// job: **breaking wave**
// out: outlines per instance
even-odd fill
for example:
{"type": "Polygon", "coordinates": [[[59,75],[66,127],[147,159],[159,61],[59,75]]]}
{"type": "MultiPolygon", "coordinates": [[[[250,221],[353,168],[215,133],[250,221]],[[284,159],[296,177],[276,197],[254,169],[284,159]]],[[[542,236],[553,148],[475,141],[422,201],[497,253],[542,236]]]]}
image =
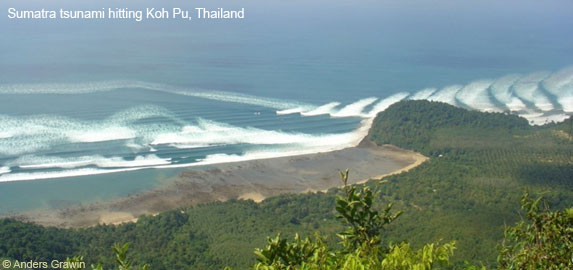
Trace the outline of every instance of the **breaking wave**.
{"type": "Polygon", "coordinates": [[[556,97],[557,101],[561,106],[564,112],[570,113],[573,112],[573,66],[554,73],[544,80],[541,83],[544,89],[545,89],[554,96],[556,97]]]}
{"type": "Polygon", "coordinates": [[[411,95],[412,96],[408,99],[415,100],[426,100],[438,89],[434,88],[425,88],[427,89],[423,89],[411,95]]]}
{"type": "Polygon", "coordinates": [[[486,80],[482,80],[480,81],[476,81],[469,84],[460,89],[456,95],[456,98],[459,103],[468,108],[483,111],[490,112],[494,111],[498,112],[503,110],[496,107],[494,103],[490,100],[490,96],[488,90],[492,83],[492,81],[486,80]]]}
{"type": "Polygon", "coordinates": [[[246,104],[283,110],[298,107],[305,109],[311,108],[313,106],[301,102],[287,101],[279,99],[260,97],[237,93],[205,89],[180,87],[172,85],[163,84],[138,81],[105,81],[103,82],[94,82],[71,84],[18,84],[0,85],[0,94],[60,94],[64,95],[79,94],[85,94],[137,88],[174,94],[195,97],[212,100],[226,102],[246,104]]]}
{"type": "MultiPolygon", "coordinates": [[[[403,92],[388,97],[377,104],[368,112],[363,111],[367,106],[375,102],[377,98],[366,98],[345,106],[337,111],[338,102],[331,102],[319,107],[321,114],[329,114],[335,117],[362,117],[366,118],[373,117],[379,112],[385,110],[388,106],[405,98],[413,100],[426,100],[442,102],[470,109],[488,112],[496,112],[509,111],[525,118],[535,125],[543,124],[553,121],[559,122],[567,118],[573,111],[573,66],[553,73],[545,72],[537,72],[525,75],[511,74],[494,80],[488,79],[477,80],[464,85],[450,85],[441,89],[431,88],[426,88],[411,94],[403,92]]],[[[317,109],[307,111],[300,111],[301,116],[312,116],[317,109]]],[[[299,112],[302,108],[298,108],[294,113],[299,112]]]]}
{"type": "Polygon", "coordinates": [[[252,151],[247,151],[243,154],[239,155],[235,154],[224,154],[220,153],[207,155],[205,158],[199,159],[196,163],[188,164],[175,164],[164,166],[156,166],[156,168],[166,168],[196,166],[209,165],[221,163],[245,161],[250,160],[272,158],[308,154],[334,151],[358,145],[367,134],[373,122],[373,118],[361,120],[361,125],[355,131],[347,133],[339,134],[313,135],[304,135],[313,137],[315,139],[307,140],[303,143],[297,144],[288,144],[284,147],[273,149],[258,150],[252,151]]]}
{"type": "Polygon", "coordinates": [[[451,105],[459,105],[456,100],[456,95],[460,89],[464,86],[458,85],[453,85],[444,88],[434,93],[429,97],[427,99],[431,101],[436,101],[450,104],[451,105]]]}
{"type": "Polygon", "coordinates": [[[137,170],[139,168],[116,169],[112,170],[107,170],[92,168],[82,168],[78,169],[66,170],[60,171],[38,172],[25,172],[15,173],[0,175],[0,182],[22,181],[35,180],[48,179],[61,178],[82,176],[102,174],[122,172],[131,171],[137,170]]]}
{"type": "MultiPolygon", "coordinates": [[[[480,80],[471,82],[466,85],[451,85],[438,90],[434,88],[427,88],[408,95],[408,99],[438,101],[467,108],[485,111],[499,111],[510,110],[526,117],[535,113],[543,112],[547,115],[554,115],[546,112],[561,111],[565,113],[573,113],[573,67],[568,67],[553,73],[545,72],[538,72],[525,75],[512,74],[493,80],[480,80]]],[[[0,85],[0,94],[81,94],[137,88],[195,97],[225,102],[239,103],[276,109],[276,113],[280,115],[297,113],[305,116],[328,115],[335,117],[372,117],[378,109],[367,112],[363,111],[379,99],[375,97],[365,98],[339,108],[342,104],[336,100],[320,106],[299,102],[272,98],[260,97],[237,93],[185,87],[139,81],[107,81],[72,84],[18,84],[0,85]]],[[[529,117],[533,124],[543,124],[547,119],[529,117]]],[[[5,138],[11,136],[9,132],[1,131],[0,138],[5,138]]]]}
{"type": "Polygon", "coordinates": [[[407,93],[398,93],[384,99],[374,106],[370,112],[365,116],[370,117],[375,117],[378,113],[383,111],[387,109],[390,105],[394,104],[405,98],[410,94],[407,93]]]}
{"type": "Polygon", "coordinates": [[[331,113],[329,114],[333,117],[361,117],[363,116],[362,111],[363,113],[364,108],[370,105],[375,102],[379,98],[372,97],[368,98],[362,99],[354,103],[348,105],[344,107],[336,112],[331,113]]]}
{"type": "Polygon", "coordinates": [[[101,168],[139,167],[163,165],[170,164],[171,158],[160,158],[155,155],[151,154],[146,156],[137,156],[132,160],[128,160],[121,157],[104,157],[100,155],[90,156],[84,156],[69,158],[41,156],[23,156],[5,165],[16,166],[23,169],[36,169],[59,168],[71,169],[73,168],[84,167],[92,165],[101,168]]]}
{"type": "Polygon", "coordinates": [[[149,144],[154,145],[166,144],[173,145],[195,145],[204,146],[234,144],[252,144],[265,145],[288,144],[302,144],[312,142],[318,138],[314,135],[299,133],[290,133],[271,130],[267,130],[249,127],[239,127],[207,120],[203,119],[199,119],[197,125],[191,126],[184,126],[180,131],[160,134],[149,144]]]}
{"type": "MultiPolygon", "coordinates": [[[[138,156],[131,161],[120,157],[86,156],[70,158],[25,155],[5,165],[22,169],[32,170],[62,168],[66,170],[54,171],[41,171],[9,173],[11,167],[0,167],[0,182],[47,179],[123,172],[151,168],[172,168],[209,165],[224,162],[231,162],[306,154],[338,150],[357,145],[367,134],[373,119],[365,119],[357,130],[348,133],[315,135],[303,134],[283,134],[274,131],[267,131],[250,128],[243,128],[207,121],[198,127],[184,127],[179,136],[189,135],[189,132],[206,132],[206,130],[235,133],[246,132],[232,141],[225,140],[229,137],[216,137],[216,139],[207,139],[215,142],[236,143],[248,143],[284,145],[279,149],[269,149],[248,151],[241,155],[219,154],[211,154],[192,163],[172,163],[171,158],[161,158],[156,155],[138,156]],[[264,135],[274,135],[265,141],[250,141],[255,131],[257,136],[264,135]],[[83,168],[87,166],[95,166],[98,168],[83,168]],[[263,134],[268,132],[272,134],[263,134]]],[[[167,143],[185,148],[187,144],[179,144],[180,141],[165,141],[163,136],[159,136],[158,140],[153,143],[160,144],[167,143]]],[[[204,139],[211,135],[205,134],[204,139]]]]}
{"type": "Polygon", "coordinates": [[[362,118],[360,126],[352,131],[339,134],[312,134],[234,125],[195,117],[193,121],[184,121],[165,108],[149,105],[135,107],[118,112],[102,120],[91,121],[52,115],[14,116],[0,115],[0,154],[6,161],[0,165],[0,182],[54,178],[137,170],[147,168],[166,168],[194,166],[331,151],[357,145],[367,134],[374,117],[391,105],[404,99],[438,101],[470,109],[495,112],[510,111],[528,119],[531,124],[543,124],[550,121],[561,121],[573,114],[573,66],[553,73],[541,72],[524,75],[513,74],[494,79],[477,80],[463,85],[453,85],[440,88],[426,88],[413,93],[400,92],[387,97],[369,97],[345,104],[337,100],[318,105],[218,91],[212,91],[136,81],[121,81],[75,84],[0,85],[0,94],[79,94],[137,88],[226,102],[245,104],[275,109],[277,115],[298,114],[303,117],[327,115],[333,118],[351,117],[362,118]],[[226,145],[249,145],[257,147],[246,148],[241,154],[219,153],[206,150],[204,155],[191,161],[179,162],[168,156],[178,149],[195,149],[215,147],[226,145]],[[93,154],[104,142],[109,144],[111,155],[93,154]],[[68,151],[74,153],[76,157],[62,157],[56,155],[68,151]],[[92,145],[84,153],[79,146],[92,145]],[[124,148],[120,154],[117,150],[120,146],[124,148]],[[163,118],[169,121],[156,121],[163,118]]]}
{"type": "Polygon", "coordinates": [[[276,114],[281,115],[286,115],[290,114],[301,113],[305,111],[305,108],[301,107],[295,107],[290,109],[280,110],[276,111],[276,114]]]}
{"type": "Polygon", "coordinates": [[[311,110],[307,112],[301,112],[301,115],[306,116],[310,116],[325,115],[333,113],[334,109],[342,103],[339,102],[333,102],[320,106],[315,109],[311,110]]]}
{"type": "Polygon", "coordinates": [[[119,112],[102,121],[85,121],[61,116],[47,115],[25,116],[24,117],[0,115],[0,130],[3,130],[3,137],[0,141],[0,155],[19,155],[48,149],[52,146],[73,143],[89,143],[132,139],[140,137],[147,139],[171,129],[175,130],[178,126],[163,124],[135,124],[138,120],[156,117],[169,119],[176,123],[181,121],[174,116],[168,111],[160,107],[147,105],[137,107],[119,112]]]}
{"type": "Polygon", "coordinates": [[[543,111],[549,111],[555,109],[552,103],[546,95],[542,92],[540,88],[540,83],[550,74],[545,72],[539,72],[537,73],[530,74],[521,78],[512,86],[514,92],[520,99],[533,105],[537,109],[543,111]]]}

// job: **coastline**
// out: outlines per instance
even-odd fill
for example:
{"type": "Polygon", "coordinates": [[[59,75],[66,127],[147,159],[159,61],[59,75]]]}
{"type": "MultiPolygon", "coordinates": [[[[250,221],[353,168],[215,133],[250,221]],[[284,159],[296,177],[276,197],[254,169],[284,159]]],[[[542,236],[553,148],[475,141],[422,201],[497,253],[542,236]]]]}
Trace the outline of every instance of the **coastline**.
{"type": "Polygon", "coordinates": [[[91,227],[100,224],[119,224],[129,222],[136,222],[140,215],[154,215],[164,211],[206,203],[235,199],[261,202],[266,198],[284,194],[290,194],[314,192],[325,192],[329,189],[339,187],[340,183],[338,172],[347,168],[351,169],[349,184],[363,183],[371,179],[378,179],[409,170],[423,163],[428,158],[418,153],[391,145],[378,146],[364,139],[358,146],[329,152],[218,164],[203,167],[187,169],[157,188],[133,195],[111,201],[104,201],[87,205],[79,205],[58,209],[40,209],[17,214],[11,218],[42,225],[69,228],[91,227]]]}

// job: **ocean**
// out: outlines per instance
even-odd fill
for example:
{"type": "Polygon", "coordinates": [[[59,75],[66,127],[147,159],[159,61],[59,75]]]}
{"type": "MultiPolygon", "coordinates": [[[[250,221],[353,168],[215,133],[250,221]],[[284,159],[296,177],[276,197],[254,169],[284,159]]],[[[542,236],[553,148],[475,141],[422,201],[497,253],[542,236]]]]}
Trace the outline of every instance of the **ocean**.
{"type": "Polygon", "coordinates": [[[81,3],[73,1],[56,1],[41,6],[33,2],[2,1],[2,9],[66,8],[79,9],[167,7],[245,9],[245,19],[184,21],[176,20],[29,20],[0,18],[0,215],[41,208],[51,208],[114,199],[157,187],[186,168],[200,168],[219,163],[330,151],[355,146],[367,134],[372,118],[392,104],[404,99],[427,99],[481,111],[509,111],[524,116],[534,124],[561,121],[573,113],[573,3],[569,1],[480,1],[475,3],[450,1],[423,3],[411,1],[319,1],[246,1],[242,2],[206,1],[201,2],[169,1],[159,4],[149,1],[81,3]]]}

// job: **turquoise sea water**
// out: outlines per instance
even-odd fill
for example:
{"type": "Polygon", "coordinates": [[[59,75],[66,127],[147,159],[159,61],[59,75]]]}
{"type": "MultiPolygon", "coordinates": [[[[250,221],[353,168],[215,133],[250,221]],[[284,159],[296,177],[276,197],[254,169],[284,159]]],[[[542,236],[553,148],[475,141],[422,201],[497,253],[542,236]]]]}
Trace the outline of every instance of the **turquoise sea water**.
{"type": "Polygon", "coordinates": [[[559,121],[573,112],[573,21],[570,15],[573,5],[570,1],[503,1],[456,2],[444,1],[425,3],[410,1],[250,1],[238,2],[140,1],[81,3],[74,1],[28,2],[2,1],[2,13],[11,7],[22,9],[57,8],[76,9],[170,7],[194,8],[203,7],[246,8],[246,19],[227,21],[114,21],[10,20],[3,14],[0,19],[0,205],[0,214],[42,207],[59,207],[74,203],[109,199],[151,188],[188,166],[334,150],[354,145],[364,136],[371,118],[391,104],[402,99],[426,99],[447,102],[457,106],[486,111],[513,111],[538,124],[553,120],[559,121]]]}

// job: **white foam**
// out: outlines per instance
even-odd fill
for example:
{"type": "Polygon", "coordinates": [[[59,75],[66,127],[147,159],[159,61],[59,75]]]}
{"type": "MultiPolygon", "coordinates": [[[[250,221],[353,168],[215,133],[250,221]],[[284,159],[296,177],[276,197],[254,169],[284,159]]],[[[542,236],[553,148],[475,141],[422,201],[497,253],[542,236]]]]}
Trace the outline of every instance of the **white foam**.
{"type": "MultiPolygon", "coordinates": [[[[194,163],[178,164],[157,164],[157,162],[149,163],[145,160],[157,160],[154,156],[135,160],[133,164],[119,163],[114,163],[107,167],[122,166],[135,166],[130,168],[112,169],[82,168],[53,172],[29,172],[5,174],[0,175],[0,182],[34,180],[73,177],[131,171],[139,170],[149,168],[175,168],[199,166],[228,162],[233,162],[249,160],[288,156],[333,151],[338,150],[358,145],[363,138],[367,135],[374,118],[362,119],[361,126],[352,132],[340,134],[318,135],[306,135],[314,139],[304,141],[297,145],[293,145],[286,148],[280,149],[261,150],[248,152],[243,155],[232,155],[220,154],[208,155],[206,158],[194,163]],[[139,166],[135,167],[136,161],[139,166]]],[[[223,130],[227,127],[223,127],[215,125],[215,129],[223,130]]],[[[189,128],[187,131],[198,130],[195,128],[189,128]]],[[[99,166],[105,166],[105,163],[99,162],[99,166]]],[[[213,123],[207,123],[208,126],[213,123]]]]}
{"type": "Polygon", "coordinates": [[[330,114],[333,117],[361,117],[363,116],[362,111],[363,113],[364,108],[378,100],[378,98],[372,97],[368,98],[365,98],[357,101],[344,107],[338,111],[330,114]]]}
{"type": "Polygon", "coordinates": [[[286,115],[291,114],[300,113],[306,110],[305,108],[301,107],[296,107],[294,108],[288,109],[276,111],[276,114],[279,115],[286,115]]]}
{"type": "Polygon", "coordinates": [[[86,143],[132,139],[125,143],[129,146],[135,146],[133,139],[138,138],[148,142],[152,140],[158,133],[177,130],[183,123],[168,111],[156,106],[137,106],[114,114],[105,119],[88,121],[59,116],[49,115],[19,116],[12,116],[0,115],[0,128],[2,136],[0,142],[0,154],[9,155],[18,155],[50,149],[54,145],[65,143],[86,143]],[[154,117],[161,118],[167,118],[178,124],[161,122],[147,123],[137,123],[138,120],[154,117]]]}
{"type": "Polygon", "coordinates": [[[251,105],[271,108],[278,109],[284,109],[300,107],[306,110],[314,106],[296,102],[291,102],[283,100],[277,99],[267,98],[263,98],[247,95],[227,92],[215,91],[202,92],[196,91],[182,90],[172,91],[178,94],[225,102],[238,103],[251,105]]]}
{"type": "Polygon", "coordinates": [[[0,175],[8,173],[12,172],[11,171],[9,167],[3,166],[5,167],[0,167],[0,175]]]}
{"type": "Polygon", "coordinates": [[[27,155],[19,158],[14,161],[7,163],[12,166],[17,166],[22,169],[35,169],[58,168],[64,168],[68,169],[87,166],[93,164],[95,159],[104,159],[100,156],[87,157],[87,156],[72,158],[51,157],[45,156],[39,156],[27,155]]]}
{"type": "Polygon", "coordinates": [[[175,143],[171,144],[168,144],[168,146],[180,149],[189,149],[204,148],[208,147],[215,146],[215,144],[180,144],[175,143]]]}
{"type": "Polygon", "coordinates": [[[500,103],[506,106],[509,110],[514,111],[521,111],[526,109],[527,107],[519,98],[515,97],[511,88],[516,81],[521,77],[514,74],[502,77],[496,80],[490,87],[492,96],[500,103]]]}
{"type": "Polygon", "coordinates": [[[463,87],[460,85],[453,85],[444,88],[436,92],[429,97],[428,100],[433,101],[437,101],[447,103],[453,105],[457,105],[456,98],[455,99],[456,93],[463,87]]]}
{"type": "Polygon", "coordinates": [[[136,143],[132,140],[125,144],[125,146],[131,149],[135,152],[138,152],[142,150],[143,149],[147,148],[146,146],[139,144],[136,143]]]}
{"type": "MultiPolygon", "coordinates": [[[[149,144],[154,145],[168,145],[183,148],[187,146],[205,146],[216,145],[239,144],[270,145],[293,144],[299,144],[308,143],[317,140],[318,136],[303,133],[283,132],[271,130],[267,130],[250,127],[239,127],[213,121],[202,119],[198,119],[198,126],[185,126],[179,131],[160,134],[149,144]]],[[[337,136],[335,135],[324,135],[327,136],[337,136]]]]}
{"type": "Polygon", "coordinates": [[[545,111],[549,111],[554,109],[553,105],[547,96],[546,96],[540,91],[539,86],[540,82],[550,74],[546,72],[536,72],[523,77],[514,84],[512,88],[515,94],[520,98],[534,105],[538,109],[545,111]]]}
{"type": "Polygon", "coordinates": [[[565,120],[569,117],[569,115],[561,113],[556,113],[548,114],[537,112],[532,112],[531,110],[531,112],[519,114],[521,117],[526,118],[529,122],[530,124],[535,125],[542,125],[553,122],[561,122],[565,120]]]}
{"type": "Polygon", "coordinates": [[[545,123],[549,123],[553,122],[557,123],[562,122],[569,118],[571,116],[567,114],[557,113],[559,114],[552,114],[544,116],[544,119],[545,123]]]}
{"type": "Polygon", "coordinates": [[[97,142],[118,140],[132,139],[137,137],[136,132],[126,127],[119,127],[106,127],[99,129],[94,129],[86,131],[72,131],[67,134],[67,136],[71,142],[97,142]]]}
{"type": "Polygon", "coordinates": [[[569,67],[561,70],[553,74],[547,78],[542,82],[543,87],[557,98],[557,100],[565,112],[573,113],[573,67],[569,67]]]}
{"type": "Polygon", "coordinates": [[[13,133],[5,131],[0,131],[0,139],[3,139],[13,137],[14,135],[13,133]]]}
{"type": "Polygon", "coordinates": [[[402,92],[393,95],[384,99],[375,105],[371,111],[365,116],[370,117],[375,117],[378,113],[383,111],[385,110],[391,105],[400,101],[407,97],[410,93],[402,92]]]}
{"type": "Polygon", "coordinates": [[[133,160],[127,160],[120,158],[107,158],[95,161],[94,164],[101,168],[138,167],[144,167],[162,165],[171,164],[171,158],[164,159],[152,154],[144,156],[138,156],[133,160]]]}
{"type": "Polygon", "coordinates": [[[472,109],[476,109],[482,111],[490,112],[495,111],[499,112],[502,111],[493,104],[490,99],[488,89],[492,84],[493,82],[489,80],[479,80],[470,83],[466,85],[456,93],[456,99],[462,103],[466,106],[472,109]]]}
{"type": "Polygon", "coordinates": [[[11,156],[18,155],[25,153],[36,152],[49,149],[52,145],[58,142],[57,138],[53,136],[47,134],[44,136],[39,135],[37,136],[26,136],[5,138],[0,140],[0,154],[5,155],[11,156]]]}
{"type": "Polygon", "coordinates": [[[37,180],[46,179],[63,178],[83,176],[102,174],[114,173],[130,171],[138,170],[140,168],[135,168],[119,169],[109,170],[90,168],[83,168],[81,169],[65,170],[61,171],[43,172],[36,172],[16,173],[6,174],[0,175],[0,182],[22,181],[37,180]]]}
{"type": "Polygon", "coordinates": [[[93,165],[102,168],[140,167],[162,165],[170,164],[171,158],[166,159],[160,158],[156,155],[136,156],[134,160],[129,160],[119,157],[105,157],[98,155],[93,156],[83,156],[71,158],[65,158],[54,156],[23,156],[14,161],[7,163],[13,166],[17,166],[23,169],[37,169],[60,168],[70,169],[93,165]]]}
{"type": "Polygon", "coordinates": [[[258,97],[239,93],[185,87],[140,81],[103,81],[101,82],[91,82],[72,84],[20,84],[0,85],[0,94],[65,94],[69,95],[74,94],[85,94],[99,92],[114,91],[126,89],[140,88],[148,90],[195,97],[219,101],[246,104],[283,110],[298,107],[302,107],[307,110],[313,107],[311,105],[298,102],[287,101],[279,99],[258,97]]]}
{"type": "MultiPolygon", "coordinates": [[[[0,167],[0,181],[10,181],[65,177],[126,171],[148,168],[166,168],[196,166],[219,163],[305,154],[337,150],[356,145],[365,137],[376,114],[394,103],[407,97],[408,93],[395,94],[376,103],[368,113],[364,109],[379,100],[373,97],[359,100],[338,110],[340,102],[332,102],[319,106],[226,92],[191,89],[166,85],[141,82],[105,82],[79,85],[40,85],[0,86],[0,93],[25,94],[43,93],[64,94],[79,94],[97,91],[112,91],[128,88],[139,88],[228,102],[233,102],[277,109],[277,114],[299,113],[304,116],[329,114],[333,117],[364,117],[362,124],[356,131],[340,134],[309,134],[241,127],[200,119],[196,125],[184,123],[167,110],[154,106],[143,106],[124,110],[100,121],[82,121],[64,117],[43,115],[27,117],[0,116],[0,154],[16,155],[48,149],[53,145],[69,142],[94,142],[116,140],[127,140],[125,145],[137,151],[147,147],[152,151],[157,151],[150,145],[165,145],[178,148],[195,148],[229,144],[245,144],[273,146],[239,155],[214,154],[192,164],[171,164],[171,159],[163,159],[154,155],[138,156],[133,161],[117,157],[88,156],[71,159],[55,159],[51,157],[20,164],[22,169],[36,169],[63,168],[68,170],[57,172],[32,172],[12,173],[9,167],[0,167]],[[172,120],[167,123],[135,123],[142,118],[163,117],[172,120]],[[97,166],[101,168],[80,168],[85,166],[97,166]]],[[[423,89],[410,96],[410,99],[425,99],[444,102],[454,105],[461,105],[483,111],[498,109],[492,98],[529,120],[531,124],[542,124],[552,121],[563,121],[573,109],[573,67],[552,74],[536,73],[521,78],[517,75],[506,76],[493,81],[475,81],[464,86],[454,85],[438,90],[431,88],[423,89]],[[555,96],[565,113],[555,109],[550,99],[544,94],[539,85],[555,96]],[[523,101],[535,105],[529,108],[523,101]]]]}
{"type": "Polygon", "coordinates": [[[284,157],[316,153],[310,150],[303,150],[287,149],[289,150],[273,151],[255,151],[246,153],[242,155],[228,154],[212,154],[207,156],[203,159],[198,160],[197,166],[211,165],[225,163],[229,163],[246,161],[264,159],[284,157]]]}
{"type": "Polygon", "coordinates": [[[130,124],[139,120],[150,118],[166,118],[174,122],[181,123],[181,121],[170,111],[162,107],[154,105],[139,105],[134,107],[128,108],[113,114],[106,121],[108,122],[124,124],[130,124]]]}
{"type": "Polygon", "coordinates": [[[359,128],[350,133],[316,136],[314,140],[284,148],[250,151],[242,155],[228,154],[215,154],[209,155],[195,163],[187,164],[175,164],[164,166],[157,166],[154,168],[172,168],[210,165],[222,163],[234,162],[281,157],[300,155],[340,150],[345,148],[357,146],[367,134],[373,122],[373,118],[363,119],[359,128]]]}
{"type": "Polygon", "coordinates": [[[531,124],[537,125],[552,122],[564,121],[573,110],[573,66],[551,74],[544,72],[533,73],[523,77],[519,75],[513,74],[502,77],[494,81],[486,80],[474,81],[464,86],[453,85],[432,93],[432,89],[423,89],[412,95],[409,99],[424,99],[448,103],[456,106],[463,105],[469,108],[484,111],[501,111],[506,108],[529,120],[531,124]],[[541,89],[540,85],[557,99],[563,110],[556,109],[553,102],[541,89]]]}
{"type": "Polygon", "coordinates": [[[511,111],[521,111],[526,110],[527,106],[518,98],[514,97],[512,97],[510,102],[505,104],[511,111]]]}
{"type": "Polygon", "coordinates": [[[0,94],[84,94],[96,92],[111,91],[117,89],[133,87],[134,82],[126,81],[104,81],[100,82],[88,82],[72,84],[70,83],[57,83],[35,84],[8,84],[0,85],[0,94]]]}
{"type": "Polygon", "coordinates": [[[559,102],[562,106],[564,112],[569,113],[573,113],[573,94],[572,96],[568,96],[560,97],[558,99],[559,102]]]}
{"type": "Polygon", "coordinates": [[[410,97],[408,98],[411,100],[425,100],[429,98],[437,89],[435,88],[426,88],[417,92],[410,97]]]}
{"type": "Polygon", "coordinates": [[[306,116],[311,116],[324,115],[333,113],[334,109],[342,103],[339,102],[332,102],[328,103],[318,107],[315,109],[305,112],[301,112],[301,115],[306,116]]]}

